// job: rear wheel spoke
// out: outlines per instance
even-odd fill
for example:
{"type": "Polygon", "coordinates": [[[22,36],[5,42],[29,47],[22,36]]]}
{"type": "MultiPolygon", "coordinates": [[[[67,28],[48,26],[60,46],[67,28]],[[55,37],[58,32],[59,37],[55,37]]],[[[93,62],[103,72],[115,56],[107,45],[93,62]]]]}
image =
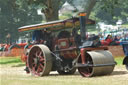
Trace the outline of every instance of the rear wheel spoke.
{"type": "Polygon", "coordinates": [[[44,62],[45,59],[44,58],[40,58],[39,62],[40,60],[40,62],[44,62]]]}
{"type": "Polygon", "coordinates": [[[43,70],[44,67],[40,62],[40,66],[43,70]]]}
{"type": "Polygon", "coordinates": [[[42,57],[41,54],[42,56],[42,52],[40,50],[39,55],[38,57],[42,57]]]}
{"type": "Polygon", "coordinates": [[[51,70],[52,66],[51,52],[50,51],[46,46],[42,45],[36,45],[32,47],[29,52],[28,59],[29,57],[28,64],[30,65],[28,65],[31,72],[35,75],[41,76],[46,75],[48,75],[51,70]],[[49,60],[51,61],[49,63],[45,63],[49,60]]]}
{"type": "Polygon", "coordinates": [[[43,69],[39,66],[37,70],[38,73],[42,72],[43,69]]]}
{"type": "Polygon", "coordinates": [[[36,73],[35,68],[35,66],[33,66],[32,69],[32,73],[35,74],[36,73]]]}
{"type": "Polygon", "coordinates": [[[44,56],[41,56],[42,54],[41,50],[38,49],[35,53],[35,58],[33,58],[33,62],[34,60],[32,69],[34,74],[40,76],[40,72],[42,72],[44,67],[42,64],[43,62],[44,64],[44,56]]]}

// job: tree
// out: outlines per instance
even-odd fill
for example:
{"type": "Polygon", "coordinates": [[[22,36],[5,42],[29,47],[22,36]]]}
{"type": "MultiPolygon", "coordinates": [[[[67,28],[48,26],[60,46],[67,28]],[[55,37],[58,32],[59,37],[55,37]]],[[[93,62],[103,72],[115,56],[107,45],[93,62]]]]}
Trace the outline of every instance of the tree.
{"type": "Polygon", "coordinates": [[[67,1],[71,4],[75,6],[76,3],[80,2],[81,3],[77,5],[81,6],[82,3],[83,5],[82,6],[84,7],[81,7],[85,9],[82,11],[87,13],[87,18],[88,18],[91,12],[91,11],[95,5],[96,4],[96,0],[23,0],[26,1],[29,5],[33,5],[39,8],[41,8],[43,14],[44,12],[46,19],[46,21],[50,21],[57,20],[59,19],[58,12],[62,5],[63,5],[65,1],[67,1]],[[85,3],[86,1],[86,5],[85,3]]]}
{"type": "Polygon", "coordinates": [[[14,41],[19,38],[19,35],[18,28],[21,26],[32,24],[38,23],[41,22],[42,19],[40,18],[42,17],[37,14],[37,9],[36,9],[33,7],[28,7],[28,6],[25,2],[20,0],[20,2],[19,2],[15,0],[11,1],[13,0],[0,0],[0,42],[5,42],[6,40],[6,36],[9,32],[10,35],[11,33],[12,41],[14,41]]]}
{"type": "Polygon", "coordinates": [[[105,22],[109,24],[114,24],[119,20],[121,19],[122,20],[125,22],[127,21],[128,13],[128,9],[127,11],[128,6],[127,3],[128,5],[128,0],[102,0],[99,2],[97,2],[92,12],[91,18],[92,17],[101,22],[105,22]]]}
{"type": "Polygon", "coordinates": [[[96,3],[96,0],[72,0],[70,3],[72,4],[77,8],[78,12],[86,12],[87,14],[87,16],[85,17],[89,18],[90,14],[96,3]]]}
{"type": "Polygon", "coordinates": [[[29,5],[33,5],[33,4],[40,8],[41,8],[42,13],[44,13],[46,18],[46,21],[51,21],[60,19],[58,17],[58,13],[59,9],[64,2],[66,0],[27,0],[27,1],[29,5]]]}

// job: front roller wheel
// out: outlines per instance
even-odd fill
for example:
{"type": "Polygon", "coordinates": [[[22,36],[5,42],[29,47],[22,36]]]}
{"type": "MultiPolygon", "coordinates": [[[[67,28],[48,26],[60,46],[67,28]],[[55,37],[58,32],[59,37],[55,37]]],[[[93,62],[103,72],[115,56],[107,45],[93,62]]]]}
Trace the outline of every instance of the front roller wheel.
{"type": "Polygon", "coordinates": [[[42,76],[48,75],[50,73],[52,66],[52,58],[51,53],[48,47],[44,45],[34,45],[30,50],[28,56],[28,66],[30,71],[33,75],[42,76]]]}
{"type": "MultiPolygon", "coordinates": [[[[107,75],[113,72],[114,66],[115,66],[115,62],[113,57],[111,53],[108,51],[92,51],[88,52],[84,55],[86,55],[85,60],[85,61],[87,65],[91,65],[93,66],[82,67],[78,67],[78,70],[80,74],[84,77],[98,76],[103,75],[107,75]]],[[[78,63],[81,63],[81,58],[79,58],[78,61],[78,63]]]]}
{"type": "MultiPolygon", "coordinates": [[[[79,67],[78,70],[80,74],[84,77],[88,77],[92,75],[91,74],[93,70],[93,68],[91,67],[79,67]]],[[[86,58],[85,62],[89,64],[93,64],[92,58],[89,56],[87,55],[89,54],[86,54],[86,58]]],[[[83,62],[81,61],[81,57],[79,57],[78,62],[79,63],[83,62]]]]}

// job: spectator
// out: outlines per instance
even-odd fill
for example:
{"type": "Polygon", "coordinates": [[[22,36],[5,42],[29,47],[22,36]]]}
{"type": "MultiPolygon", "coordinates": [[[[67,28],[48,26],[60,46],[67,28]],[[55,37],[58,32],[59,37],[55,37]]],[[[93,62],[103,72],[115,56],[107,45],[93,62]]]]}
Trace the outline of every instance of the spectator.
{"type": "Polygon", "coordinates": [[[122,37],[121,41],[128,41],[128,34],[125,34],[123,38],[122,37]]]}
{"type": "Polygon", "coordinates": [[[112,42],[112,38],[111,35],[108,35],[105,40],[106,42],[110,44],[112,42]]]}
{"type": "Polygon", "coordinates": [[[119,41],[120,40],[117,35],[116,37],[115,35],[114,40],[115,41],[119,41]]]}
{"type": "Polygon", "coordinates": [[[104,38],[101,34],[99,35],[98,35],[101,41],[105,39],[104,38]]]}
{"type": "Polygon", "coordinates": [[[32,40],[35,42],[33,43],[39,44],[40,41],[42,37],[42,31],[40,30],[35,30],[33,33],[32,40]]]}

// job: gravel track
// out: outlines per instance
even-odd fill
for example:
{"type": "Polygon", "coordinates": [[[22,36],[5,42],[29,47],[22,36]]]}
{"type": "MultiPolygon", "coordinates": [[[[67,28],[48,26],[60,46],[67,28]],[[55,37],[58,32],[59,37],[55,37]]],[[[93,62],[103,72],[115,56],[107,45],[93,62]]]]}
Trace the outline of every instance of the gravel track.
{"type": "MultiPolygon", "coordinates": [[[[7,75],[14,75],[12,74],[17,75],[23,75],[28,76],[28,74],[26,74],[26,72],[24,70],[25,67],[24,66],[20,67],[10,66],[0,66],[0,75],[6,74],[7,75]]],[[[127,78],[128,80],[128,69],[127,71],[124,65],[119,65],[121,66],[116,66],[113,72],[110,76],[114,77],[118,77],[127,78]]],[[[57,75],[59,74],[55,71],[53,72],[51,72],[50,75],[54,76],[54,74],[57,75]]],[[[76,72],[75,74],[77,75],[80,73],[76,72]]]]}

